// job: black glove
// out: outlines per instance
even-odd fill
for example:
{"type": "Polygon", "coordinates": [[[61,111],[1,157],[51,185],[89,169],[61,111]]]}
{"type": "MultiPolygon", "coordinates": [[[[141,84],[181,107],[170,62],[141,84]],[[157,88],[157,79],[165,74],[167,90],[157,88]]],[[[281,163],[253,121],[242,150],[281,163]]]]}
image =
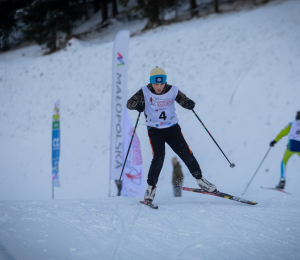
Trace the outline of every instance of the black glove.
{"type": "Polygon", "coordinates": [[[140,102],[135,105],[134,109],[138,111],[139,112],[143,112],[145,108],[145,102],[143,101],[144,102],[140,102]]]}
{"type": "Polygon", "coordinates": [[[191,100],[185,100],[183,103],[183,107],[190,110],[193,110],[195,106],[195,102],[191,100]]]}
{"type": "Polygon", "coordinates": [[[272,146],[273,148],[276,143],[276,141],[274,139],[270,144],[271,148],[272,146]]]}

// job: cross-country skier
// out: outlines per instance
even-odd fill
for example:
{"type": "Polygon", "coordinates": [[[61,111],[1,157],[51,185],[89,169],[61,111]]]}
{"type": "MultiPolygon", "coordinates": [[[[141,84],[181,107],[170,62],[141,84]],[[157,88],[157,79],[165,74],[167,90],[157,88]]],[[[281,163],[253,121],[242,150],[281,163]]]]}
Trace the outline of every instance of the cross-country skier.
{"type": "Polygon", "coordinates": [[[284,189],[286,181],[285,182],[286,176],[286,166],[289,159],[292,155],[297,154],[300,158],[300,111],[298,111],[296,116],[296,120],[289,124],[284,128],[270,144],[271,148],[272,147],[283,137],[289,134],[289,141],[284,155],[281,164],[281,176],[279,184],[275,187],[278,189],[284,189]]]}
{"type": "Polygon", "coordinates": [[[179,90],[176,86],[167,84],[167,76],[165,72],[162,68],[156,67],[150,73],[150,84],[144,86],[134,95],[127,101],[127,108],[131,110],[136,110],[140,112],[144,111],[150,144],[152,148],[153,157],[149,171],[147,180],[148,186],[143,199],[153,201],[156,193],[156,185],[163,165],[165,154],[165,143],[167,143],[186,165],[192,175],[197,181],[200,188],[210,192],[216,191],[216,186],[207,181],[202,175],[199,165],[182,134],[175,111],[175,101],[184,108],[191,110],[195,108],[195,103],[179,90]]]}

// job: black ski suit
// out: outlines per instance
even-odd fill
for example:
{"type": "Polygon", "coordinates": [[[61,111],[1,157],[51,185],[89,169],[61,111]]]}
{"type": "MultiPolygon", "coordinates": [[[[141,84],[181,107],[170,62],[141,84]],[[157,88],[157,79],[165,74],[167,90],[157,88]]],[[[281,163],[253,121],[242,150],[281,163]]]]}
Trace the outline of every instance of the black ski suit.
{"type": "MultiPolygon", "coordinates": [[[[156,186],[163,165],[165,154],[165,143],[167,143],[186,165],[194,178],[199,179],[203,176],[199,165],[183,136],[179,125],[176,124],[170,127],[161,129],[152,127],[147,127],[150,144],[152,149],[153,157],[149,171],[148,176],[147,183],[151,186],[156,186]]],[[[139,90],[136,94],[131,97],[127,102],[127,109],[133,110],[137,103],[144,101],[143,91],[139,90]]],[[[182,107],[185,100],[190,100],[181,92],[179,90],[177,95],[176,100],[182,107]]],[[[166,84],[161,94],[165,94],[171,89],[171,85],[166,84]]],[[[147,87],[152,93],[157,94],[150,83],[147,87]]]]}

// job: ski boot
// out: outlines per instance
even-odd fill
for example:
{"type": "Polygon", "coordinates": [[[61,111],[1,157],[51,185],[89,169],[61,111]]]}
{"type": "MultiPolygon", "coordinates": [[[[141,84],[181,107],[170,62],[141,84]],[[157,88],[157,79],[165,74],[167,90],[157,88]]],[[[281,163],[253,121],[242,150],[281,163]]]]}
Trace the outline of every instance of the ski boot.
{"type": "Polygon", "coordinates": [[[156,191],[156,186],[151,186],[149,184],[145,192],[144,199],[146,201],[151,201],[151,203],[154,199],[156,191]]]}
{"type": "Polygon", "coordinates": [[[281,178],[279,183],[276,187],[276,189],[282,189],[283,190],[285,186],[285,179],[283,178],[281,178]]]}
{"type": "Polygon", "coordinates": [[[200,179],[196,179],[198,184],[200,188],[208,192],[214,192],[216,190],[216,186],[213,184],[209,182],[203,177],[200,179]]]}

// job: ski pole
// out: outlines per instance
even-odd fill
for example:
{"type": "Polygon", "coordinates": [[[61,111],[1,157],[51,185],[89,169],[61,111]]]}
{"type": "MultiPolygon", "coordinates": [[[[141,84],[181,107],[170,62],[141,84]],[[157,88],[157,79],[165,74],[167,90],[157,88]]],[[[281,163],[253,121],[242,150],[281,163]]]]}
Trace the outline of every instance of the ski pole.
{"type": "Polygon", "coordinates": [[[254,178],[257,173],[263,162],[267,156],[271,148],[272,147],[270,147],[267,152],[259,166],[253,176],[248,184],[245,189],[243,193],[241,194],[244,195],[250,184],[254,178]]]}
{"type": "Polygon", "coordinates": [[[210,133],[201,120],[195,112],[196,111],[192,110],[195,115],[203,126],[212,139],[218,147],[225,157],[230,164],[231,169],[232,168],[235,167],[235,164],[231,163],[222,150],[218,144],[210,133]]]}
{"type": "Polygon", "coordinates": [[[137,126],[140,116],[141,112],[140,111],[136,122],[136,123],[132,136],[129,147],[127,153],[124,164],[123,165],[122,171],[120,176],[119,181],[121,181],[121,179],[125,165],[126,165],[127,158],[131,147],[134,136],[137,126]]]}

